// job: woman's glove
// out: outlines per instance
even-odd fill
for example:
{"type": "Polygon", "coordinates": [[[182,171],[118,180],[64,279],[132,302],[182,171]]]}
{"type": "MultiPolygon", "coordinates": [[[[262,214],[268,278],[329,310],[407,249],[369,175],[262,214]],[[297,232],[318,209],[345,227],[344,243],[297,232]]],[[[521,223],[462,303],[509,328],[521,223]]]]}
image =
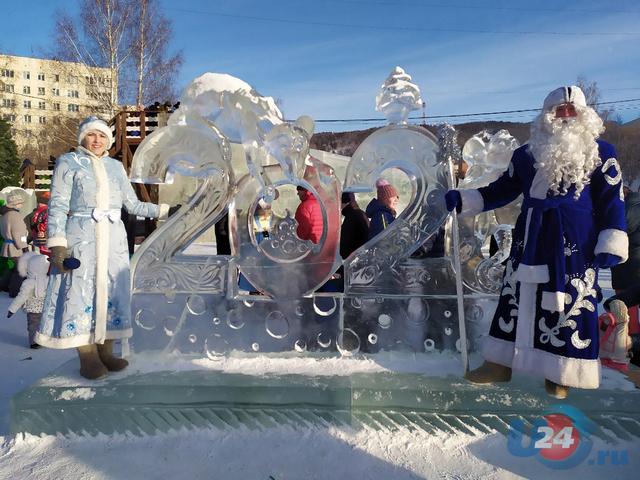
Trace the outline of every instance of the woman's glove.
{"type": "Polygon", "coordinates": [[[598,253],[595,257],[592,263],[594,267],[599,268],[610,268],[618,264],[622,260],[619,256],[607,253],[598,253]]]}
{"type": "Polygon", "coordinates": [[[446,207],[449,212],[453,211],[454,207],[458,213],[460,213],[462,209],[462,201],[460,192],[456,190],[449,190],[445,195],[445,199],[446,207]]]}
{"type": "Polygon", "coordinates": [[[49,248],[51,252],[50,257],[50,264],[57,268],[61,272],[66,272],[67,270],[64,265],[64,260],[70,257],[67,251],[67,248],[63,246],[54,246],[49,248]]]}

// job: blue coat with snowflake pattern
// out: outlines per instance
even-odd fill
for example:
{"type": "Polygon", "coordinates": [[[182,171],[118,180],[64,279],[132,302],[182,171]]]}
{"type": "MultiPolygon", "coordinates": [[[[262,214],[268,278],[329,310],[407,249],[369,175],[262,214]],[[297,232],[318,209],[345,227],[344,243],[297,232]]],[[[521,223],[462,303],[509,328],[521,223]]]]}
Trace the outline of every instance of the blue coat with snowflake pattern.
{"type": "Polygon", "coordinates": [[[523,206],[514,230],[512,247],[508,261],[499,302],[483,351],[486,360],[521,370],[542,374],[546,378],[562,385],[584,388],[598,388],[600,375],[597,315],[599,292],[597,280],[598,270],[593,258],[599,253],[609,253],[627,259],[627,243],[624,206],[622,195],[622,178],[613,146],[598,140],[601,163],[593,172],[589,183],[575,199],[575,185],[564,195],[552,195],[541,172],[536,171],[535,162],[527,144],[514,151],[508,170],[492,184],[477,190],[462,191],[463,213],[473,214],[505,206],[523,193],[523,206]]]}
{"type": "Polygon", "coordinates": [[[129,213],[147,217],[158,217],[160,212],[158,205],[139,201],[131,185],[121,162],[107,156],[99,158],[79,146],[76,152],[67,153],[58,158],[52,179],[48,224],[48,246],[66,246],[70,255],[80,260],[80,268],[65,273],[51,272],[40,328],[36,340],[39,344],[53,348],[69,348],[95,343],[101,343],[106,339],[124,338],[131,335],[130,287],[129,256],[124,225],[120,218],[120,209],[124,206],[129,213]],[[106,289],[105,307],[106,318],[96,318],[96,293],[100,286],[106,289]],[[98,247],[98,222],[103,222],[104,235],[100,251],[98,247]],[[105,258],[102,279],[98,273],[101,254],[105,258]],[[96,337],[96,326],[104,332],[96,337]]]}

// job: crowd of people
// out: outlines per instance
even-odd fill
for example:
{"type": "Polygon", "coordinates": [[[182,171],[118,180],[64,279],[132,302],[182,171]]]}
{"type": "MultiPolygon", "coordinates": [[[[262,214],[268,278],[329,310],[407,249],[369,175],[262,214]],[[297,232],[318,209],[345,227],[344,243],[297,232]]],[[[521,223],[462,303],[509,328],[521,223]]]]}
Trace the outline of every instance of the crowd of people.
{"type": "Polygon", "coordinates": [[[8,293],[13,300],[7,312],[9,318],[22,307],[27,314],[27,326],[29,346],[34,349],[39,348],[34,337],[39,326],[48,277],[48,257],[49,251],[46,245],[49,191],[36,191],[37,207],[25,217],[20,213],[26,199],[18,189],[8,193],[6,202],[0,199],[0,242],[2,246],[0,261],[0,289],[8,293]]]}

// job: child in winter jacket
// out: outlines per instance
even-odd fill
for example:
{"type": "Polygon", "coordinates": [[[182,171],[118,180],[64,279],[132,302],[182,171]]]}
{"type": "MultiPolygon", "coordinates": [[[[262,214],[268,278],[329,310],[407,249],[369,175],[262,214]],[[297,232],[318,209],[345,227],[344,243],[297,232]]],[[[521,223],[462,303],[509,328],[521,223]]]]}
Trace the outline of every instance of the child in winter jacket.
{"type": "Polygon", "coordinates": [[[35,341],[35,335],[40,324],[46,290],[47,291],[49,263],[47,256],[32,252],[27,252],[19,258],[17,268],[21,276],[26,277],[20,288],[18,295],[9,306],[7,317],[11,317],[16,311],[22,307],[27,314],[27,325],[30,348],[39,348],[39,346],[35,341]]]}

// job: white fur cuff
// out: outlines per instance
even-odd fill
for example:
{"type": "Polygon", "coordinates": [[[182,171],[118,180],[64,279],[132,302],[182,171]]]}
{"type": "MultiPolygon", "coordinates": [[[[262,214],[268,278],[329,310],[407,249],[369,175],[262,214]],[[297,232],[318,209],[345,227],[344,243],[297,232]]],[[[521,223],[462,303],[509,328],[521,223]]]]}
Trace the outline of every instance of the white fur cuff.
{"type": "Polygon", "coordinates": [[[469,190],[458,190],[461,196],[462,202],[462,209],[460,215],[464,217],[474,216],[480,213],[484,210],[484,201],[482,196],[479,191],[475,189],[469,190]]]}
{"type": "Polygon", "coordinates": [[[550,278],[549,269],[547,265],[527,265],[521,263],[518,267],[516,274],[516,279],[522,283],[541,284],[549,282],[550,278]]]}
{"type": "Polygon", "coordinates": [[[499,364],[504,366],[511,367],[513,360],[515,349],[515,343],[513,342],[496,338],[489,335],[483,339],[481,350],[483,358],[487,361],[499,364]]]}
{"type": "Polygon", "coordinates": [[[600,253],[609,253],[621,257],[621,263],[625,262],[628,258],[629,244],[627,233],[623,231],[615,229],[607,229],[600,231],[594,253],[596,255],[600,253]]]}
{"type": "Polygon", "coordinates": [[[52,247],[62,246],[63,247],[67,247],[67,241],[65,237],[52,237],[47,240],[47,247],[51,248],[52,247]]]}
{"type": "Polygon", "coordinates": [[[159,213],[158,220],[165,220],[168,218],[169,208],[170,208],[168,204],[160,204],[159,207],[159,213]]]}
{"type": "Polygon", "coordinates": [[[564,311],[566,293],[562,292],[542,292],[542,296],[541,307],[545,310],[552,312],[560,312],[564,311]]]}

